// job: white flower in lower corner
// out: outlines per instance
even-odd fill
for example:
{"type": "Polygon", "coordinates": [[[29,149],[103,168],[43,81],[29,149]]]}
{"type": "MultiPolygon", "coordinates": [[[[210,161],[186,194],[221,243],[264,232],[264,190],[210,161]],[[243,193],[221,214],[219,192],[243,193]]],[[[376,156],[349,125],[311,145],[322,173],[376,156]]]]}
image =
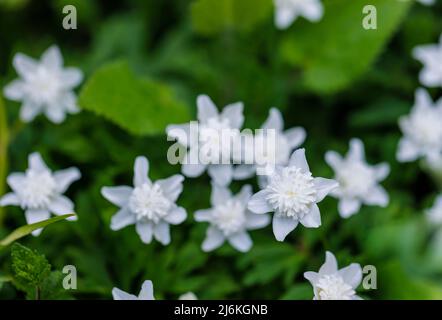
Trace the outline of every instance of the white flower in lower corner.
{"type": "Polygon", "coordinates": [[[20,113],[20,118],[25,122],[31,122],[39,113],[44,113],[49,120],[57,124],[64,121],[67,113],[73,114],[80,112],[76,101],[77,99],[73,89],[81,83],[83,75],[80,69],[71,67],[63,68],[63,58],[58,47],[54,45],[45,51],[42,56],[40,62],[18,52],[14,57],[13,63],[16,70],[21,78],[12,82],[4,88],[4,93],[5,97],[11,100],[22,102],[20,113]]]}
{"type": "Polygon", "coordinates": [[[428,221],[433,224],[437,226],[442,226],[442,195],[439,195],[436,199],[434,204],[432,208],[426,210],[426,216],[428,221]]]}
{"type": "MultiPolygon", "coordinates": [[[[12,205],[19,206],[24,210],[27,223],[31,224],[49,219],[51,213],[59,215],[74,213],[74,205],[70,199],[63,195],[71,184],[81,177],[80,171],[74,167],[52,173],[52,172],[45,164],[39,153],[33,153],[28,156],[29,167],[25,173],[12,173],[7,177],[7,182],[13,192],[5,195],[0,199],[0,206],[5,206],[12,205]]],[[[31,233],[35,236],[39,235],[43,229],[39,229],[31,233]]],[[[69,220],[76,220],[76,216],[69,218],[69,220]]]]}
{"type": "Polygon", "coordinates": [[[170,244],[170,233],[169,224],[177,225],[183,222],[186,218],[187,214],[184,208],[177,206],[176,202],[183,189],[183,176],[179,175],[174,175],[168,178],[159,180],[153,182],[148,178],[149,164],[146,157],[137,157],[134,167],[134,177],[133,181],[134,187],[125,186],[111,187],[103,187],[101,190],[102,195],[110,202],[120,207],[120,210],[112,217],[111,224],[111,229],[115,231],[130,225],[135,224],[137,232],[143,242],[147,244],[151,243],[153,237],[164,245],[170,244]]]}
{"type": "Polygon", "coordinates": [[[419,79],[422,85],[429,87],[442,87],[442,34],[440,37],[439,43],[437,44],[424,45],[414,48],[412,53],[413,57],[421,62],[424,66],[422,70],[419,75],[419,79]]]}
{"type": "Polygon", "coordinates": [[[199,210],[195,213],[195,220],[199,222],[209,222],[210,226],[208,227],[206,237],[202,245],[202,249],[207,252],[214,250],[222,245],[226,240],[237,250],[241,252],[247,252],[251,248],[253,244],[247,230],[253,230],[263,228],[269,224],[270,220],[269,215],[258,215],[251,212],[247,209],[247,204],[252,194],[252,189],[250,185],[244,186],[238,194],[233,196],[228,188],[218,186],[214,184],[212,185],[211,203],[213,207],[209,209],[199,210]]]}
{"type": "Polygon", "coordinates": [[[314,300],[362,300],[358,295],[357,296],[355,291],[362,281],[362,270],[360,265],[356,263],[353,263],[346,267],[338,270],[338,265],[335,257],[331,252],[327,251],[326,254],[326,260],[319,270],[319,272],[305,272],[304,277],[312,284],[314,292],[314,300]]]}
{"type": "Polygon", "coordinates": [[[409,115],[400,118],[399,123],[401,129],[404,137],[400,140],[396,156],[399,162],[410,162],[422,157],[430,162],[434,162],[441,158],[442,152],[442,97],[437,103],[433,103],[432,99],[426,90],[422,89],[417,89],[415,95],[415,103],[409,115]]]}
{"type": "Polygon", "coordinates": [[[383,207],[387,206],[389,201],[389,196],[383,187],[377,184],[387,177],[390,171],[390,167],[387,163],[383,163],[373,166],[370,165],[366,162],[363,142],[357,138],[350,141],[350,148],[345,158],[343,158],[337,153],[333,151],[326,152],[325,161],[332,167],[335,173],[335,178],[339,183],[339,187],[332,191],[331,195],[339,199],[339,204],[338,206],[341,217],[346,218],[350,217],[358,212],[362,203],[368,205],[377,205],[383,207]]]}
{"type": "Polygon", "coordinates": [[[316,204],[321,201],[333,190],[338,187],[338,183],[334,180],[322,178],[315,178],[313,177],[307,162],[304,149],[299,149],[292,154],[287,167],[278,167],[274,173],[269,178],[269,183],[264,189],[253,195],[248,204],[248,209],[253,212],[259,214],[263,214],[269,212],[274,212],[273,219],[273,232],[277,241],[284,241],[287,235],[296,228],[299,223],[309,228],[318,228],[321,224],[321,218],[319,208],[316,204]]]}
{"type": "Polygon", "coordinates": [[[192,292],[188,292],[186,293],[181,295],[178,300],[198,300],[197,296],[192,292]]]}
{"type": "Polygon", "coordinates": [[[155,300],[155,299],[153,295],[153,286],[152,281],[148,280],[146,280],[143,284],[138,296],[131,294],[128,293],[117,288],[113,288],[112,291],[112,295],[114,300],[155,300]]]}
{"type": "Polygon", "coordinates": [[[300,16],[301,16],[312,22],[316,22],[320,20],[323,16],[324,10],[323,6],[320,0],[274,0],[275,10],[275,24],[278,29],[286,29],[300,16]]]}

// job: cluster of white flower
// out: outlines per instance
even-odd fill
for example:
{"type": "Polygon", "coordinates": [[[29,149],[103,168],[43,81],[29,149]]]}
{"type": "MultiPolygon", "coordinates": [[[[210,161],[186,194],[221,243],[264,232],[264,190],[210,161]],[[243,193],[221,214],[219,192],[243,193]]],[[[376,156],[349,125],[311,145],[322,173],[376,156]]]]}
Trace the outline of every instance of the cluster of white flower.
{"type": "MultiPolygon", "coordinates": [[[[113,288],[112,295],[114,300],[155,300],[153,293],[153,284],[151,280],[147,280],[143,282],[142,287],[138,295],[138,296],[131,294],[117,288],[113,288]]],[[[197,300],[197,296],[192,292],[188,292],[181,295],[178,299],[181,300],[197,300]]]]}

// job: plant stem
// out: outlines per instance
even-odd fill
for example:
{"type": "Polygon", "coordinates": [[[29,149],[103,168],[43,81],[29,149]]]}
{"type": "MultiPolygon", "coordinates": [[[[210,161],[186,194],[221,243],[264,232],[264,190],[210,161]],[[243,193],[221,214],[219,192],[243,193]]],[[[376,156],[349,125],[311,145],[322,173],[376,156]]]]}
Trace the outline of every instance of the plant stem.
{"type": "Polygon", "coordinates": [[[35,300],[40,300],[40,287],[38,286],[36,286],[35,296],[35,300]]]}
{"type": "MultiPolygon", "coordinates": [[[[4,195],[6,184],[6,179],[8,162],[8,157],[7,153],[8,149],[9,135],[7,124],[5,105],[4,105],[2,97],[0,95],[0,196],[4,195]]],[[[2,225],[4,217],[4,211],[2,207],[0,207],[0,226],[2,225]]]]}

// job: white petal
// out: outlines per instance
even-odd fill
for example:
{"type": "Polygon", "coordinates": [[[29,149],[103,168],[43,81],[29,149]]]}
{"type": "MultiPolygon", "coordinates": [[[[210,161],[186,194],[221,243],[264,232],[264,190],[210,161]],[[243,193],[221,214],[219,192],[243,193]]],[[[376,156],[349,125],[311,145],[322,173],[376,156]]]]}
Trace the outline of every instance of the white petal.
{"type": "Polygon", "coordinates": [[[218,111],[215,105],[208,95],[199,95],[197,98],[197,117],[199,121],[205,123],[208,119],[219,116],[218,115],[218,111]]]}
{"type": "Polygon", "coordinates": [[[168,245],[169,244],[171,240],[170,235],[170,228],[168,223],[161,221],[158,224],[154,225],[154,236],[156,239],[157,240],[164,245],[168,245]]]}
{"type": "Polygon", "coordinates": [[[33,59],[21,53],[17,53],[14,57],[13,62],[13,64],[18,74],[22,77],[26,79],[28,79],[30,75],[32,76],[35,72],[38,66],[38,63],[33,59]]]}
{"type": "Polygon", "coordinates": [[[62,71],[60,80],[61,84],[64,88],[69,89],[73,88],[77,86],[82,82],[83,78],[83,74],[81,70],[77,68],[67,68],[62,71]]]}
{"type": "MultiPolygon", "coordinates": [[[[46,220],[50,218],[50,214],[48,210],[40,209],[30,209],[26,211],[25,212],[25,216],[27,223],[28,224],[32,224],[46,220]]],[[[41,233],[43,229],[42,228],[40,229],[34,230],[31,235],[37,236],[41,233]]]]}
{"type": "Polygon", "coordinates": [[[244,180],[250,178],[254,175],[256,171],[256,167],[253,165],[249,165],[241,164],[243,165],[238,165],[234,167],[233,172],[233,179],[238,180],[244,180]]]}
{"type": "Polygon", "coordinates": [[[361,204],[360,200],[353,198],[343,198],[339,200],[338,206],[338,210],[342,218],[347,218],[357,213],[360,209],[361,204]]]}
{"type": "Polygon", "coordinates": [[[181,169],[183,174],[184,175],[188,177],[192,177],[192,178],[200,176],[204,171],[206,169],[206,165],[200,164],[183,164],[181,169]]]}
{"type": "Polygon", "coordinates": [[[340,168],[343,162],[341,155],[334,151],[327,151],[325,155],[325,160],[328,165],[335,171],[340,168]]]}
{"type": "Polygon", "coordinates": [[[43,160],[40,154],[41,153],[35,152],[28,156],[28,163],[29,169],[33,170],[38,172],[49,171],[48,167],[47,166],[43,160]]]}
{"type": "Polygon", "coordinates": [[[152,281],[148,280],[146,280],[142,285],[142,287],[138,297],[140,301],[141,300],[155,300],[153,294],[153,285],[152,281]]]}
{"type": "Polygon", "coordinates": [[[273,217],[272,225],[273,227],[273,232],[275,236],[276,240],[280,241],[284,241],[284,240],[288,234],[294,230],[298,224],[298,220],[296,220],[292,218],[282,217],[275,214],[273,217]]]}
{"type": "Polygon", "coordinates": [[[136,231],[140,237],[143,243],[148,244],[150,244],[152,240],[153,233],[153,229],[154,227],[152,223],[148,222],[145,223],[141,222],[137,222],[135,227],[136,229],[136,231]]]}
{"type": "Polygon", "coordinates": [[[208,172],[209,176],[213,179],[213,182],[221,186],[226,186],[230,184],[232,180],[233,174],[233,169],[231,164],[217,164],[213,165],[209,165],[208,168],[208,172]]]}
{"type": "Polygon", "coordinates": [[[300,223],[306,227],[311,228],[318,228],[321,224],[321,217],[319,207],[315,204],[313,204],[310,211],[304,215],[302,219],[300,219],[300,223]]]}
{"type": "Polygon", "coordinates": [[[396,155],[397,160],[400,162],[410,162],[415,160],[419,157],[420,153],[419,148],[416,146],[409,140],[405,138],[402,138],[399,143],[398,149],[396,155]]]}
{"type": "Polygon", "coordinates": [[[312,22],[316,22],[320,20],[322,18],[324,11],[322,4],[319,0],[310,1],[306,1],[304,5],[300,8],[301,11],[303,16],[308,20],[312,22]]]}
{"type": "Polygon", "coordinates": [[[43,65],[52,70],[59,70],[62,68],[63,64],[63,60],[62,55],[58,46],[54,45],[53,45],[47,49],[43,54],[41,60],[43,64],[43,65]]]}
{"type": "Polygon", "coordinates": [[[20,118],[23,122],[27,123],[33,121],[37,115],[41,113],[42,111],[42,106],[33,102],[29,101],[25,101],[21,107],[20,110],[20,118]]]}
{"type": "Polygon", "coordinates": [[[386,179],[390,172],[390,165],[387,163],[382,163],[375,166],[374,167],[376,180],[378,181],[382,181],[385,179],[386,179]]]}
{"type": "Polygon", "coordinates": [[[180,207],[175,207],[175,208],[171,210],[171,212],[163,219],[167,222],[171,224],[176,225],[181,223],[186,220],[187,215],[186,211],[184,208],[180,207]]]}
{"type": "Polygon", "coordinates": [[[245,205],[247,205],[253,193],[252,190],[252,186],[250,185],[244,185],[241,189],[240,191],[234,198],[238,200],[245,205]]]}
{"type": "Polygon", "coordinates": [[[212,226],[208,228],[206,233],[206,237],[202,244],[202,249],[204,252],[208,252],[213,250],[219,247],[224,243],[225,239],[224,235],[220,230],[215,227],[212,226]]]}
{"type": "Polygon", "coordinates": [[[0,198],[0,206],[11,206],[9,205],[15,206],[19,206],[20,204],[20,200],[16,194],[14,193],[9,193],[0,198]]]}
{"type": "Polygon", "coordinates": [[[66,113],[62,106],[61,102],[59,103],[55,103],[45,108],[44,112],[46,116],[49,120],[55,124],[61,124],[66,118],[66,113]]]}
{"type": "Polygon", "coordinates": [[[147,158],[143,156],[140,156],[136,158],[134,166],[134,177],[133,182],[135,187],[138,187],[146,183],[150,183],[148,176],[149,167],[149,163],[147,158]]]}
{"type": "Polygon", "coordinates": [[[282,7],[281,8],[277,8],[275,12],[275,24],[278,29],[286,29],[296,20],[297,16],[297,15],[296,11],[290,8],[282,7]]]}
{"type": "Polygon", "coordinates": [[[165,179],[161,179],[156,181],[155,184],[158,184],[161,188],[165,196],[170,200],[174,202],[177,200],[183,189],[183,185],[184,177],[181,175],[174,175],[170,177],[165,179]]]}
{"type": "Polygon", "coordinates": [[[203,210],[198,210],[194,213],[194,217],[195,221],[200,222],[207,222],[211,221],[212,215],[212,209],[201,209],[203,210]]]}
{"type": "Polygon", "coordinates": [[[265,214],[256,214],[248,212],[247,214],[246,212],[246,223],[245,225],[248,230],[253,230],[263,228],[270,224],[271,219],[269,215],[265,214]]]}
{"type": "Polygon", "coordinates": [[[330,192],[339,187],[339,183],[336,181],[331,179],[327,179],[318,177],[313,180],[315,187],[317,190],[317,200],[315,201],[319,202],[323,200],[330,192]]]}
{"type": "Polygon", "coordinates": [[[283,133],[291,149],[299,147],[305,140],[306,136],[306,132],[304,128],[299,127],[295,127],[287,130],[283,133]]]}
{"type": "Polygon", "coordinates": [[[225,187],[212,183],[211,202],[212,206],[217,206],[223,204],[231,198],[232,198],[232,195],[229,189],[225,187]]]}
{"type": "Polygon", "coordinates": [[[318,273],[310,271],[304,273],[304,278],[305,278],[314,286],[315,286],[317,281],[319,277],[318,273]]]}
{"type": "Polygon", "coordinates": [[[111,219],[111,224],[110,226],[111,230],[116,231],[121,229],[136,222],[136,218],[135,214],[131,212],[127,207],[120,209],[111,219]]]}
{"type": "Polygon", "coordinates": [[[364,146],[363,142],[360,139],[354,138],[350,140],[350,147],[349,151],[347,155],[347,159],[350,161],[365,161],[365,155],[364,146]]]}
{"type": "MultiPolygon", "coordinates": [[[[64,196],[59,196],[53,200],[49,205],[48,209],[53,213],[57,215],[71,214],[74,213],[74,205],[72,201],[68,198],[64,196]]],[[[75,218],[77,217],[72,217],[75,218]]]]}
{"type": "Polygon", "coordinates": [[[305,171],[306,172],[310,172],[309,166],[306,159],[305,153],[305,149],[304,148],[300,148],[302,149],[299,149],[294,152],[293,153],[290,158],[289,163],[291,166],[295,166],[305,171]]]}
{"type": "Polygon", "coordinates": [[[11,173],[7,178],[7,182],[10,187],[15,191],[19,190],[21,187],[25,178],[25,174],[24,173],[20,173],[16,172],[18,173],[11,173]]]}
{"type": "Polygon", "coordinates": [[[112,291],[112,295],[114,300],[138,300],[138,296],[137,298],[136,296],[125,292],[117,288],[113,288],[112,291]]]}
{"type": "Polygon", "coordinates": [[[244,106],[242,102],[237,102],[237,103],[226,105],[222,111],[221,116],[221,117],[225,118],[229,120],[230,128],[237,129],[241,128],[243,124],[244,120],[244,117],[243,112],[244,106]]]}
{"type": "Polygon", "coordinates": [[[284,124],[282,116],[280,111],[276,108],[271,108],[269,112],[269,116],[268,117],[264,123],[261,128],[265,130],[272,129],[277,130],[275,131],[280,132],[283,130],[284,124]]]}
{"type": "Polygon", "coordinates": [[[198,300],[197,296],[192,292],[187,292],[187,293],[180,295],[178,300],[198,300]]]}
{"type": "Polygon", "coordinates": [[[441,74],[432,68],[428,66],[427,65],[419,74],[419,79],[420,83],[426,86],[431,88],[440,86],[441,80],[441,74]]]}
{"type": "Polygon", "coordinates": [[[248,233],[244,231],[245,232],[240,232],[233,235],[228,238],[228,242],[236,249],[241,252],[246,252],[250,250],[253,244],[249,234],[248,233]]]}
{"type": "Polygon", "coordinates": [[[61,193],[64,193],[73,182],[79,179],[80,179],[81,175],[80,170],[79,172],[78,168],[73,167],[67,169],[58,171],[54,173],[54,178],[57,184],[57,191],[61,193]]]}
{"type": "Polygon", "coordinates": [[[75,114],[80,112],[80,108],[79,108],[77,103],[77,99],[76,95],[72,92],[67,92],[62,95],[62,100],[64,108],[67,112],[71,114],[75,114]]]}
{"type": "Polygon", "coordinates": [[[356,263],[353,263],[348,266],[339,270],[338,273],[343,279],[346,283],[350,285],[354,290],[358,287],[362,280],[362,270],[360,265],[356,263]]]}
{"type": "Polygon", "coordinates": [[[415,105],[414,103],[415,108],[423,109],[427,109],[432,108],[433,102],[433,101],[428,91],[422,88],[418,88],[415,92],[415,105]]]}
{"type": "Polygon", "coordinates": [[[4,88],[4,96],[9,99],[15,101],[20,101],[24,98],[26,93],[25,90],[25,84],[23,81],[19,80],[15,80],[10,83],[4,88]]]}
{"type": "Polygon", "coordinates": [[[115,205],[121,207],[125,206],[128,202],[131,195],[133,191],[133,188],[128,186],[119,186],[115,187],[102,187],[101,192],[102,196],[115,205]]]}
{"type": "Polygon", "coordinates": [[[364,203],[368,205],[375,205],[383,207],[387,206],[389,202],[389,196],[385,189],[384,188],[380,186],[375,186],[377,187],[372,188],[369,193],[364,199],[364,203]]]}
{"type": "Polygon", "coordinates": [[[334,255],[329,251],[327,251],[326,254],[326,258],[325,262],[321,267],[319,270],[319,274],[322,275],[328,275],[336,273],[338,271],[338,267],[336,259],[334,255]]]}
{"type": "Polygon", "coordinates": [[[259,214],[261,214],[274,211],[272,207],[271,207],[266,199],[267,195],[267,191],[266,190],[262,190],[257,193],[253,195],[248,203],[248,209],[253,212],[259,214]]]}

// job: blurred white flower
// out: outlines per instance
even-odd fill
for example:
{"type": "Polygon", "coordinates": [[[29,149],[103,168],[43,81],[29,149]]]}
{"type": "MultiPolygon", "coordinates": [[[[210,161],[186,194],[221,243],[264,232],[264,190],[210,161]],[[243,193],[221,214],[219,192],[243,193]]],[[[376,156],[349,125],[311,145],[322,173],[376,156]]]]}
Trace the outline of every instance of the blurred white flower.
{"type": "Polygon", "coordinates": [[[427,87],[442,87],[442,34],[438,44],[425,45],[414,48],[412,53],[413,57],[421,62],[425,66],[422,70],[419,75],[419,79],[422,84],[427,87]]]}
{"type": "Polygon", "coordinates": [[[436,0],[416,0],[419,2],[424,5],[429,6],[434,5],[436,2],[436,0]]]}
{"type": "Polygon", "coordinates": [[[258,214],[263,214],[269,212],[275,212],[273,219],[273,232],[277,241],[283,241],[288,234],[295,229],[299,222],[306,227],[311,228],[318,228],[321,224],[321,218],[319,208],[316,204],[321,201],[334,189],[338,187],[338,183],[334,180],[322,178],[314,178],[311,173],[306,159],[304,149],[299,149],[292,154],[287,167],[278,167],[274,173],[269,178],[269,182],[266,188],[253,195],[248,204],[248,209],[258,214]]]}
{"type": "Polygon", "coordinates": [[[188,292],[186,293],[181,295],[178,300],[198,300],[197,296],[192,292],[188,292]]]}
{"type": "Polygon", "coordinates": [[[362,203],[369,205],[376,205],[384,207],[388,205],[389,197],[384,188],[377,183],[384,180],[388,175],[390,171],[390,166],[386,163],[382,163],[375,166],[371,166],[366,162],[363,142],[357,138],[350,141],[350,148],[345,158],[343,158],[337,153],[333,151],[326,152],[325,161],[332,167],[335,173],[335,179],[339,182],[339,187],[331,192],[331,195],[339,199],[339,203],[338,207],[341,217],[346,218],[350,217],[358,212],[362,203]]]}
{"type": "Polygon", "coordinates": [[[58,47],[54,45],[45,51],[42,56],[39,62],[21,53],[17,53],[14,57],[13,64],[20,78],[13,81],[4,88],[4,94],[8,99],[22,102],[20,113],[21,120],[25,122],[31,122],[39,113],[44,113],[49,120],[58,124],[64,121],[66,117],[66,113],[74,114],[80,112],[76,101],[77,99],[73,89],[81,83],[83,75],[80,69],[71,67],[63,68],[63,58],[58,47]]]}
{"type": "Polygon", "coordinates": [[[236,129],[239,136],[239,130],[244,122],[243,109],[243,104],[240,102],[225,106],[221,113],[218,112],[217,108],[211,99],[206,95],[199,95],[197,98],[197,116],[199,123],[198,137],[193,137],[190,131],[190,124],[170,125],[166,128],[167,135],[172,138],[175,139],[189,149],[187,156],[188,162],[182,165],[182,173],[188,177],[198,177],[207,169],[209,175],[215,183],[224,186],[229,185],[232,179],[233,169],[231,164],[222,164],[222,156],[228,155],[230,160],[232,154],[231,145],[231,141],[220,139],[223,130],[228,131],[233,134],[236,129]],[[201,155],[202,150],[201,145],[207,146],[206,150],[218,150],[217,154],[205,154],[201,155]],[[209,159],[216,159],[217,162],[210,164],[201,163],[200,156],[209,159]],[[176,135],[177,129],[181,132],[185,132],[187,136],[185,141],[176,135]],[[191,163],[191,157],[196,154],[199,163],[191,163]],[[218,132],[215,137],[212,132],[218,132]]]}
{"type": "Polygon", "coordinates": [[[121,290],[117,288],[113,288],[112,291],[112,295],[114,300],[155,300],[154,296],[153,295],[153,286],[152,281],[148,280],[146,280],[143,284],[138,296],[133,295],[121,290]]]}
{"type": "Polygon", "coordinates": [[[320,20],[323,16],[324,10],[323,6],[320,0],[274,0],[275,10],[275,24],[278,29],[286,29],[300,16],[301,16],[312,22],[316,22],[320,20]]]}
{"type": "Polygon", "coordinates": [[[199,210],[195,212],[195,220],[199,222],[209,222],[210,224],[207,230],[206,237],[202,245],[202,249],[207,252],[215,249],[221,246],[227,240],[237,251],[244,252],[249,251],[253,244],[247,230],[251,230],[263,228],[269,224],[270,220],[269,215],[257,215],[247,210],[247,204],[252,195],[252,189],[250,185],[245,185],[237,195],[233,196],[228,188],[219,186],[213,183],[211,198],[211,203],[213,207],[209,209],[199,210]]]}
{"type": "Polygon", "coordinates": [[[431,223],[435,225],[440,226],[442,225],[442,195],[439,195],[436,199],[434,204],[432,208],[426,210],[426,214],[427,220],[431,223]]]}
{"type": "MultiPolygon", "coordinates": [[[[263,170],[267,166],[273,166],[278,165],[283,166],[287,165],[292,151],[301,145],[304,141],[306,137],[305,129],[301,127],[295,127],[284,131],[284,122],[281,112],[276,108],[271,108],[267,119],[261,127],[263,134],[257,134],[249,141],[255,145],[252,147],[244,145],[244,151],[249,151],[255,153],[252,155],[243,155],[247,159],[253,159],[259,163],[254,165],[246,164],[237,165],[234,169],[234,179],[240,180],[249,178],[256,174],[257,167],[260,166],[263,170]],[[269,135],[267,130],[274,130],[275,135],[269,135]],[[268,151],[266,146],[271,147],[268,151]],[[276,139],[271,141],[268,139],[276,139]]],[[[259,176],[259,180],[261,187],[265,187],[266,181],[265,176],[259,176]]]]}
{"type": "Polygon", "coordinates": [[[312,284],[314,292],[314,300],[361,300],[361,298],[356,295],[356,289],[362,281],[362,270],[360,264],[353,263],[346,267],[339,270],[335,256],[331,252],[327,251],[326,254],[326,260],[319,270],[319,272],[305,272],[304,277],[312,284]]]}
{"type": "MultiPolygon", "coordinates": [[[[33,153],[28,156],[29,167],[25,173],[12,173],[7,177],[7,182],[13,192],[4,195],[0,200],[0,206],[6,206],[10,205],[19,206],[24,210],[27,223],[31,224],[49,219],[51,211],[56,215],[60,215],[74,213],[74,205],[72,201],[63,194],[74,181],[78,180],[81,176],[80,171],[74,167],[52,173],[52,172],[45,164],[39,153],[33,153]]],[[[31,233],[35,236],[39,235],[43,229],[39,229],[31,233]]],[[[76,220],[76,216],[69,218],[69,220],[76,220]]]]}
{"type": "Polygon", "coordinates": [[[417,89],[415,96],[415,103],[409,115],[400,118],[399,123],[401,129],[404,137],[400,140],[396,156],[399,162],[409,162],[417,159],[423,157],[430,162],[434,162],[441,158],[442,150],[442,98],[435,104],[425,89],[417,89]]]}
{"type": "Polygon", "coordinates": [[[168,178],[159,180],[152,182],[148,177],[149,164],[146,157],[137,157],[135,161],[134,170],[133,188],[128,186],[108,187],[103,187],[101,190],[102,195],[109,201],[121,209],[112,217],[111,224],[111,229],[115,231],[123,228],[129,225],[135,224],[136,230],[142,241],[147,244],[151,243],[153,237],[164,245],[170,244],[170,235],[169,224],[177,225],[183,222],[186,218],[187,214],[184,208],[177,206],[176,202],[183,189],[182,183],[184,179],[182,175],[174,175],[168,178]]]}

